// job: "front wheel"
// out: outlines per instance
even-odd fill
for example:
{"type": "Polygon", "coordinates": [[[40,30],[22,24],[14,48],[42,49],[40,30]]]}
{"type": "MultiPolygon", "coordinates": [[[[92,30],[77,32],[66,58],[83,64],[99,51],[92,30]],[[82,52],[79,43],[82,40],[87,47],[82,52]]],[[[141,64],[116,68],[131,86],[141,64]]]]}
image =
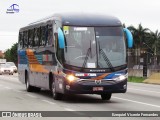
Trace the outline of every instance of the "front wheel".
{"type": "Polygon", "coordinates": [[[55,81],[53,79],[52,83],[52,87],[51,92],[52,90],[53,99],[57,100],[61,100],[63,98],[63,94],[57,92],[56,89],[55,81]]]}
{"type": "Polygon", "coordinates": [[[101,99],[104,100],[110,100],[112,95],[112,93],[104,93],[106,94],[101,94],[101,99]]]}
{"type": "Polygon", "coordinates": [[[27,92],[31,92],[34,91],[34,87],[29,84],[29,80],[27,75],[26,78],[27,76],[26,81],[26,88],[27,92]]]}

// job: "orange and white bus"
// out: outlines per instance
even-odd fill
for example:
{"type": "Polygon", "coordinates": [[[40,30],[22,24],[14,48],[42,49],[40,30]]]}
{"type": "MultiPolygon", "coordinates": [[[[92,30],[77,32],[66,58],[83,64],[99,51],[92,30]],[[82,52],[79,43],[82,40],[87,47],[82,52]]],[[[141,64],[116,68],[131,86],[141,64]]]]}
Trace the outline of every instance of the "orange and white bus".
{"type": "Polygon", "coordinates": [[[27,26],[20,29],[19,31],[18,54],[18,67],[19,79],[22,83],[26,84],[26,88],[28,92],[33,91],[39,91],[41,88],[49,90],[53,93],[53,99],[62,99],[64,94],[99,94],[103,100],[110,100],[112,93],[125,93],[127,89],[127,81],[128,77],[126,55],[126,47],[132,47],[133,43],[132,35],[129,30],[123,27],[119,19],[115,17],[103,15],[93,14],[69,13],[59,13],[52,16],[32,23],[27,26]]]}

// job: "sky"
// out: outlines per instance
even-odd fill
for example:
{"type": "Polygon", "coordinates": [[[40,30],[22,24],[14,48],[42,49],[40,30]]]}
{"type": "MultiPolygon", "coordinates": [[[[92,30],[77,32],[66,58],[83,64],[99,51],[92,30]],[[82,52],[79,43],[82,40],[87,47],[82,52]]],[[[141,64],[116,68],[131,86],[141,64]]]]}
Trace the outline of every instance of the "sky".
{"type": "Polygon", "coordinates": [[[36,21],[40,19],[51,15],[58,12],[78,12],[97,13],[115,16],[115,17],[119,18],[121,22],[126,24],[126,26],[128,26],[132,25],[136,27],[141,23],[143,27],[144,27],[148,28],[154,32],[158,29],[160,32],[160,0],[0,0],[0,50],[4,51],[12,46],[14,43],[18,42],[18,32],[20,28],[25,26],[32,22],[36,21]],[[13,4],[15,4],[19,5],[19,11],[18,13],[10,14],[6,13],[7,9],[13,4]]]}

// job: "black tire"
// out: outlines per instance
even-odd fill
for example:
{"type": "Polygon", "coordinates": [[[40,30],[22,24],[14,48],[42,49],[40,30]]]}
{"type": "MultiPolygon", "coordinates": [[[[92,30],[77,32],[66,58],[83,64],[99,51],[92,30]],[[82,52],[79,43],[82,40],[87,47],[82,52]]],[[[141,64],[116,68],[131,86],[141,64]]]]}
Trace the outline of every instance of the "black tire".
{"type": "Polygon", "coordinates": [[[36,92],[40,92],[41,90],[41,88],[37,87],[35,87],[31,86],[33,87],[33,91],[36,92]]]}
{"type": "Polygon", "coordinates": [[[31,86],[29,83],[28,74],[26,74],[25,78],[26,76],[25,80],[26,78],[26,88],[27,92],[33,92],[35,88],[36,87],[31,86]]]}
{"type": "Polygon", "coordinates": [[[56,89],[55,81],[53,79],[52,81],[52,85],[51,89],[52,95],[54,100],[61,100],[63,98],[63,94],[57,92],[56,89]]]}
{"type": "Polygon", "coordinates": [[[106,94],[101,94],[101,99],[104,100],[110,100],[112,95],[112,93],[104,93],[106,94]]]}

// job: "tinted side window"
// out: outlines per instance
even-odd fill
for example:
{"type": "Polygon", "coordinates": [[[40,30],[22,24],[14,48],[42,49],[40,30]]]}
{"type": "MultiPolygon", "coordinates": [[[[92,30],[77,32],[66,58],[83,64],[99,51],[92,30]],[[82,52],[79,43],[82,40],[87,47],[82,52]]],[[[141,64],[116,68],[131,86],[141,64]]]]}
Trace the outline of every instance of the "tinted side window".
{"type": "Polygon", "coordinates": [[[28,32],[28,38],[29,36],[28,41],[28,47],[30,47],[30,49],[33,45],[33,38],[34,34],[32,29],[31,28],[28,32]]]}
{"type": "Polygon", "coordinates": [[[28,31],[24,31],[23,33],[24,39],[24,43],[23,41],[24,45],[23,43],[25,49],[26,48],[28,47],[28,31]]]}
{"type": "Polygon", "coordinates": [[[45,39],[45,32],[46,34],[45,26],[42,26],[40,32],[41,30],[41,35],[40,46],[45,46],[46,41],[45,43],[46,40],[45,39]]]}
{"type": "Polygon", "coordinates": [[[33,43],[33,47],[37,47],[39,43],[38,32],[39,32],[37,27],[36,29],[35,27],[34,32],[34,36],[33,43]]]}
{"type": "Polygon", "coordinates": [[[23,32],[20,32],[19,35],[19,40],[18,47],[19,49],[23,48],[23,32]]]}
{"type": "Polygon", "coordinates": [[[37,45],[40,46],[41,36],[41,27],[37,28],[37,31],[38,43],[37,45]]]}
{"type": "Polygon", "coordinates": [[[48,25],[46,25],[45,28],[45,45],[48,45],[48,25]]]}
{"type": "Polygon", "coordinates": [[[48,40],[47,45],[52,45],[53,43],[53,31],[52,24],[51,24],[49,25],[48,26],[48,38],[47,42],[48,40]]]}

